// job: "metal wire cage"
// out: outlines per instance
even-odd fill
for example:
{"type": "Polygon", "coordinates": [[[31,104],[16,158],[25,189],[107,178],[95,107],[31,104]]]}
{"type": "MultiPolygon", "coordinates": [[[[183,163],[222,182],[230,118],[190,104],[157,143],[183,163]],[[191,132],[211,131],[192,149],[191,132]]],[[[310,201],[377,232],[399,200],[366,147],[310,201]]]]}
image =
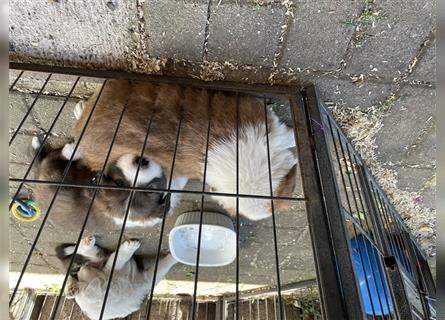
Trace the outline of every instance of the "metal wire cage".
{"type": "MultiPolygon", "coordinates": [[[[40,87],[36,87],[27,109],[19,120],[12,124],[9,144],[11,148],[20,143],[20,137],[29,131],[27,124],[41,98],[51,85],[51,80],[62,74],[75,77],[62,96],[57,97],[62,102],[52,117],[48,116],[40,148],[35,156],[29,160],[20,177],[10,173],[11,198],[9,209],[23,204],[23,195],[29,186],[42,185],[53,186],[55,191],[41,218],[35,222],[29,249],[16,269],[20,271],[10,295],[10,308],[17,311],[17,302],[22,294],[19,289],[33,258],[44,253],[39,243],[43,238],[55,236],[58,231],[49,221],[52,207],[57,203],[57,194],[64,188],[85,188],[93,190],[92,204],[98,190],[109,188],[130,192],[130,198],[137,192],[159,192],[190,197],[197,203],[195,209],[200,212],[197,262],[189,274],[193,279],[193,294],[188,306],[187,319],[297,319],[303,316],[290,308],[286,301],[295,288],[310,285],[296,270],[290,277],[284,266],[298,259],[299,243],[292,243],[294,252],[283,249],[283,242],[297,238],[296,229],[290,229],[286,237],[281,228],[287,221],[281,219],[275,204],[282,202],[290,203],[290,217],[297,226],[302,212],[307,220],[321,311],[325,319],[435,319],[435,286],[424,255],[386,196],[367,169],[365,164],[336,124],[329,112],[318,100],[314,87],[299,88],[287,87],[254,86],[221,82],[208,83],[195,80],[142,75],[12,63],[11,68],[17,70],[9,89],[10,93],[14,91],[27,72],[38,72],[44,75],[40,87]],[[268,162],[270,195],[240,194],[238,184],[239,166],[238,141],[239,129],[236,121],[237,155],[236,168],[237,184],[235,193],[216,192],[206,189],[206,170],[212,117],[208,121],[203,180],[193,188],[179,190],[172,188],[172,179],[178,149],[181,145],[181,121],[176,133],[167,188],[162,189],[101,185],[103,170],[98,179],[99,183],[85,184],[67,182],[66,178],[74,160],[72,155],[59,181],[34,179],[30,176],[39,154],[53,136],[56,126],[66,126],[61,116],[72,97],[79,92],[84,77],[91,77],[90,82],[103,87],[108,78],[116,78],[199,87],[208,89],[255,95],[265,103],[258,113],[264,113],[267,120],[267,109],[272,108],[292,125],[297,144],[299,189],[290,197],[281,197],[273,194],[272,185],[269,139],[266,139],[268,162]],[[216,305],[206,304],[199,298],[198,289],[205,271],[199,262],[202,239],[202,224],[207,199],[211,196],[236,198],[237,212],[240,198],[255,198],[270,202],[272,214],[268,222],[269,240],[259,246],[273,272],[268,286],[247,290],[239,285],[249,275],[240,271],[246,263],[243,248],[249,245],[248,236],[243,230],[247,227],[256,228],[254,223],[246,223],[237,213],[234,223],[237,237],[236,258],[230,269],[234,289],[232,294],[221,294],[216,305]],[[280,101],[278,109],[273,101],[280,101]]],[[[47,319],[65,319],[63,292],[74,261],[72,258],[54,300],[47,319]]],[[[155,276],[147,299],[138,318],[161,319],[162,300],[157,299],[154,288],[155,276]]],[[[168,226],[165,210],[158,231],[150,240],[155,251],[154,270],[156,275],[168,226]]],[[[123,224],[111,246],[117,249],[127,234],[126,225],[131,205],[127,205],[123,219],[123,224]]],[[[92,203],[75,238],[75,253],[84,235],[92,203]]],[[[105,168],[126,108],[123,108],[104,162],[105,168]]],[[[101,319],[105,309],[113,275],[115,259],[101,308],[101,319]]],[[[142,159],[149,134],[147,130],[141,154],[142,159]]],[[[94,106],[80,136],[80,141],[94,110],[94,106]]],[[[237,120],[241,106],[237,102],[236,108],[237,120]]],[[[266,137],[269,137],[266,120],[266,137]]]]}

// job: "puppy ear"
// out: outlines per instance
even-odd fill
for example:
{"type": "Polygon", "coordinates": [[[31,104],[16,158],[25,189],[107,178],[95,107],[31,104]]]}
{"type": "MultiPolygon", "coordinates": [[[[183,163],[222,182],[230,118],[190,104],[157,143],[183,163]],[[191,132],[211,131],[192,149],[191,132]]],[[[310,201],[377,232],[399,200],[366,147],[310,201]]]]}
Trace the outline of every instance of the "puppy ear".
{"type": "Polygon", "coordinates": [[[33,158],[34,157],[38,154],[38,156],[37,161],[40,162],[46,157],[49,151],[48,148],[48,144],[46,143],[44,144],[42,148],[41,148],[44,138],[43,134],[39,134],[37,135],[32,137],[31,143],[30,154],[33,158]],[[39,154],[39,152],[40,148],[41,150],[39,154]]]}

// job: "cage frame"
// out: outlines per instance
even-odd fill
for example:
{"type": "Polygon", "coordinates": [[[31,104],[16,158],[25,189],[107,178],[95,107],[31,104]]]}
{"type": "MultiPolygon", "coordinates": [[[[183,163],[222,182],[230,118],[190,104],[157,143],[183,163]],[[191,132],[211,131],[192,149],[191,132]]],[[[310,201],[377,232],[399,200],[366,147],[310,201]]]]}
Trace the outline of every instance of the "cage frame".
{"type": "MultiPolygon", "coordinates": [[[[11,62],[10,69],[22,70],[10,87],[10,92],[25,70],[49,73],[33,104],[43,91],[52,74],[62,74],[78,76],[59,113],[60,113],[81,76],[108,79],[126,79],[204,88],[252,94],[260,97],[277,95],[287,98],[290,104],[304,194],[303,198],[285,198],[272,195],[259,198],[270,199],[273,207],[273,200],[305,201],[323,317],[327,319],[366,319],[365,314],[346,224],[348,213],[342,205],[339,182],[334,169],[334,161],[328,144],[329,130],[335,145],[334,130],[337,134],[339,146],[345,161],[344,142],[347,149],[347,155],[357,163],[357,175],[348,176],[351,185],[356,184],[363,197],[359,201],[365,203],[370,215],[366,220],[372,227],[372,245],[381,252],[384,264],[383,274],[379,274],[379,281],[387,281],[395,312],[389,318],[402,319],[416,319],[407,295],[407,281],[415,287],[419,294],[425,319],[433,319],[435,312],[435,285],[425,257],[421,249],[406,227],[395,209],[375,180],[358,153],[341,130],[324,104],[319,101],[316,89],[313,85],[300,87],[288,86],[253,85],[221,81],[208,82],[196,79],[129,73],[121,71],[95,70],[11,62]],[[391,227],[401,236],[394,239],[388,239],[387,227],[389,223],[385,218],[390,219],[391,227]],[[407,258],[397,254],[393,249],[401,247],[409,254],[407,258]],[[406,268],[411,270],[411,279],[406,280],[406,268]]],[[[205,172],[202,191],[171,190],[171,176],[167,189],[150,190],[146,188],[130,187],[108,187],[132,192],[143,191],[176,193],[195,193],[202,196],[199,240],[201,233],[204,197],[210,195],[233,196],[237,199],[252,196],[240,194],[238,188],[235,195],[205,191],[205,172]]],[[[280,319],[284,319],[283,314],[277,250],[275,221],[273,221],[277,275],[277,292],[280,319]]],[[[26,178],[29,171],[24,178],[10,178],[9,182],[53,184],[57,186],[88,187],[88,186],[62,182],[44,182],[26,178]]],[[[239,315],[239,266],[237,245],[237,273],[235,303],[237,320],[239,315]]],[[[192,317],[195,318],[195,312],[199,265],[197,261],[195,276],[192,317]]],[[[30,108],[11,137],[10,144],[14,139],[30,111],[30,108]]],[[[38,235],[20,275],[21,280],[37,240],[38,235]]],[[[51,320],[56,318],[61,296],[60,292],[51,320]]],[[[154,286],[152,286],[147,313],[149,318],[154,286]]],[[[172,168],[173,170],[180,129],[179,125],[172,168]]],[[[12,302],[20,284],[20,279],[9,301],[12,302]]],[[[362,228],[352,216],[354,230],[362,228]]],[[[159,244],[155,270],[159,261],[161,239],[159,244]]],[[[125,228],[125,221],[118,240],[120,244],[125,228]]],[[[238,245],[239,229],[238,214],[236,225],[238,245]]],[[[161,228],[161,238],[163,233],[165,218],[165,212],[161,228]]],[[[107,297],[101,309],[103,314],[107,297]]],[[[337,159],[341,169],[341,162],[337,153],[337,159]]],[[[106,297],[111,283],[110,276],[106,297]]],[[[208,149],[207,137],[206,160],[208,149]]],[[[100,185],[93,188],[107,187],[100,185]]],[[[19,189],[14,197],[19,195],[19,189]]],[[[128,216],[128,207],[125,220],[128,216]]]]}

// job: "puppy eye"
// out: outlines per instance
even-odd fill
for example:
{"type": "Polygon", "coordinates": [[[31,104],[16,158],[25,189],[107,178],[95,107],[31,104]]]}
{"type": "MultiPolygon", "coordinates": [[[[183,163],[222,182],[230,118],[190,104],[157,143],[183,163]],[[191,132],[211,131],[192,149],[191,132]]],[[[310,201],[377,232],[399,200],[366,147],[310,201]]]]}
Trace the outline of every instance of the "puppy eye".
{"type": "Polygon", "coordinates": [[[139,166],[139,162],[141,166],[141,167],[145,167],[149,165],[149,159],[148,161],[145,157],[141,159],[140,157],[136,157],[134,161],[135,165],[139,166]]]}
{"type": "Polygon", "coordinates": [[[117,186],[119,187],[123,187],[124,185],[124,181],[122,179],[118,179],[114,181],[117,186]]]}

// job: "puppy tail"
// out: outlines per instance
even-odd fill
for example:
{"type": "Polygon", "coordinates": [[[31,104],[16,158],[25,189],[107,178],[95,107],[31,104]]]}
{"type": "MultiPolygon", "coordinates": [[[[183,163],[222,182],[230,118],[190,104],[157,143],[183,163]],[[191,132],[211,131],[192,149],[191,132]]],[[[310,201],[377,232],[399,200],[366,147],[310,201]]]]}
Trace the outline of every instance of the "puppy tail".
{"type": "Polygon", "coordinates": [[[74,253],[75,245],[76,244],[72,244],[68,243],[67,244],[63,244],[59,245],[55,248],[56,254],[57,257],[62,261],[69,257],[74,253]]]}

